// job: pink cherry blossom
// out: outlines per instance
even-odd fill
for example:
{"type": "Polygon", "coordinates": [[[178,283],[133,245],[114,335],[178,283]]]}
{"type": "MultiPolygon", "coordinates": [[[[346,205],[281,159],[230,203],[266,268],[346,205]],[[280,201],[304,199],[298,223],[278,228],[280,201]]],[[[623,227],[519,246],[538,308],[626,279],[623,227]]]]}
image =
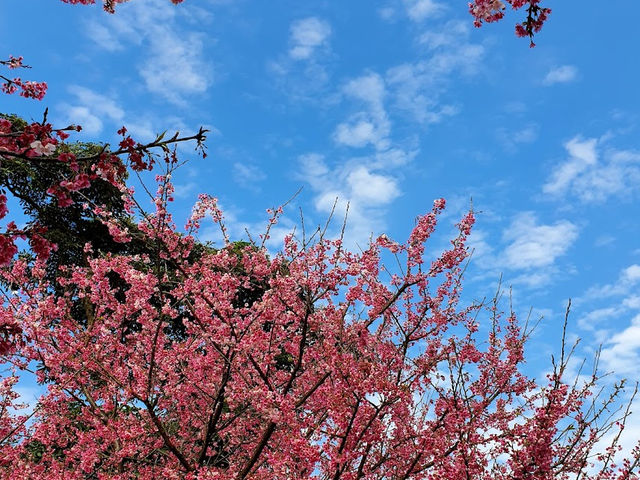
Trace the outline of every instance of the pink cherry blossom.
{"type": "Polygon", "coordinates": [[[35,155],[42,156],[48,156],[52,155],[56,148],[56,145],[52,143],[45,144],[44,146],[40,140],[34,140],[30,145],[35,155]]]}

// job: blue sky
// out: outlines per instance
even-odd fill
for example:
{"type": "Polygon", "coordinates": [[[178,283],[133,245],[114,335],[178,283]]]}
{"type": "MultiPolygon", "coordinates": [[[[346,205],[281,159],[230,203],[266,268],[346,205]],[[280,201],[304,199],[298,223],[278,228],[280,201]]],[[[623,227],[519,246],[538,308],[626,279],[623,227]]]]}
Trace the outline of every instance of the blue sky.
{"type": "MultiPolygon", "coordinates": [[[[194,159],[176,175],[176,213],[181,224],[200,191],[219,197],[233,238],[264,228],[266,208],[282,203],[303,186],[275,232],[271,249],[299,220],[298,208],[302,207],[307,225],[323,224],[337,196],[340,209],[351,203],[347,237],[351,245],[364,245],[372,233],[405,239],[416,216],[428,210],[435,198],[445,197],[450,205],[432,245],[434,253],[443,248],[455,222],[472,203],[479,213],[472,241],[475,252],[465,280],[468,298],[491,296],[502,273],[504,286],[512,285],[515,311],[524,317],[530,308],[544,319],[529,351],[529,365],[537,375],[547,367],[550,353],[557,349],[567,298],[574,298],[570,336],[583,338],[580,355],[589,356],[602,343],[602,367],[637,381],[640,361],[640,207],[640,164],[637,26],[640,2],[610,0],[604,9],[575,2],[548,2],[554,13],[531,49],[512,32],[522,14],[509,12],[505,21],[475,30],[464,1],[405,0],[330,2],[316,1],[187,0],[177,8],[167,0],[134,0],[119,7],[116,15],[107,15],[98,7],[69,6],[58,1],[4,0],[0,5],[0,42],[4,54],[23,55],[30,66],[29,78],[49,82],[49,92],[41,103],[3,96],[0,110],[38,119],[46,105],[56,124],[82,123],[82,140],[114,141],[114,132],[124,124],[141,141],[167,129],[194,133],[201,124],[212,130],[208,142],[209,157],[203,162],[187,147],[181,147],[182,159],[194,159]]],[[[212,229],[203,236],[215,240],[217,235],[212,229]]]]}

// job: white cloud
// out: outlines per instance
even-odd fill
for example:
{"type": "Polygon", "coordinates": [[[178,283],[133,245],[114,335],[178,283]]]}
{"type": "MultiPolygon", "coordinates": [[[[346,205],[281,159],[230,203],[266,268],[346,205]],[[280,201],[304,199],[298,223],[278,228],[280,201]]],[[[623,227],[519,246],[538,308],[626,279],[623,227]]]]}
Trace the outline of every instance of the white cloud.
{"type": "Polygon", "coordinates": [[[78,101],[85,105],[92,106],[98,115],[105,115],[111,119],[116,120],[121,120],[124,116],[124,111],[113,99],[101,94],[95,92],[87,88],[75,85],[69,87],[69,90],[77,97],[78,101]]]}
{"type": "Polygon", "coordinates": [[[384,20],[389,21],[393,19],[396,14],[395,8],[388,6],[387,7],[383,7],[378,9],[378,15],[384,20]]]}
{"type": "Polygon", "coordinates": [[[260,182],[266,178],[266,174],[257,166],[245,163],[236,162],[233,166],[233,172],[234,180],[243,187],[255,189],[260,182]]]}
{"type": "Polygon", "coordinates": [[[530,143],[536,140],[538,135],[538,126],[534,124],[530,124],[523,128],[512,133],[511,140],[516,143],[530,143]]]}
{"type": "Polygon", "coordinates": [[[410,114],[418,121],[425,124],[436,123],[449,116],[456,114],[458,109],[455,105],[444,103],[441,99],[448,89],[453,75],[473,76],[479,71],[484,53],[484,46],[468,43],[469,30],[454,23],[449,22],[439,30],[431,30],[420,38],[432,51],[428,58],[411,63],[404,63],[391,68],[386,72],[385,79],[395,107],[410,114]],[[454,30],[453,35],[449,28],[454,30]]]}
{"type": "Polygon", "coordinates": [[[601,202],[612,196],[629,196],[637,193],[640,188],[640,153],[632,151],[609,149],[599,153],[600,141],[594,138],[584,140],[578,136],[565,143],[564,147],[568,154],[568,158],[553,169],[552,173],[543,186],[543,192],[553,197],[558,197],[569,194],[576,195],[582,202],[601,202]]]}
{"type": "Polygon", "coordinates": [[[431,50],[439,48],[452,46],[457,44],[461,38],[465,38],[468,37],[470,28],[469,26],[469,22],[461,21],[449,21],[441,31],[430,29],[419,36],[418,42],[431,50]]]}
{"type": "Polygon", "coordinates": [[[401,193],[396,179],[391,175],[375,169],[371,164],[366,164],[366,159],[347,163],[331,169],[321,154],[307,154],[299,158],[299,177],[310,185],[314,193],[314,206],[317,212],[323,216],[328,216],[336,203],[336,218],[340,220],[345,213],[348,203],[348,220],[346,230],[346,237],[350,245],[358,244],[364,246],[372,234],[377,235],[384,231],[387,208],[401,193]]]}
{"type": "MultiPolygon", "coordinates": [[[[471,259],[472,265],[481,271],[476,278],[482,280],[484,285],[489,278],[492,281],[503,276],[506,270],[512,268],[505,263],[505,256],[502,252],[498,242],[487,231],[480,228],[474,228],[468,238],[467,245],[472,253],[471,259]]],[[[518,284],[523,284],[529,287],[534,288],[549,282],[550,278],[550,273],[540,268],[535,271],[527,271],[525,275],[513,275],[504,278],[508,285],[518,284]]]]}
{"type": "Polygon", "coordinates": [[[369,206],[385,205],[397,197],[399,193],[396,181],[391,177],[370,172],[366,167],[361,165],[357,167],[347,175],[346,182],[350,189],[353,198],[369,206]]]}
{"type": "Polygon", "coordinates": [[[182,35],[164,26],[155,27],[156,32],[150,44],[150,55],[139,69],[140,74],[144,80],[149,91],[159,94],[175,104],[184,104],[183,95],[203,94],[211,82],[211,69],[202,57],[203,45],[203,35],[195,34],[182,35]]]}
{"type": "Polygon", "coordinates": [[[621,275],[622,281],[626,284],[634,284],[640,280],[640,265],[634,264],[623,270],[621,275]]]}
{"type": "MultiPolygon", "coordinates": [[[[636,379],[640,360],[640,297],[637,293],[640,282],[640,265],[632,264],[621,269],[616,281],[609,284],[593,286],[574,303],[579,306],[601,300],[605,298],[614,297],[609,305],[604,305],[585,314],[577,321],[580,327],[594,334],[593,346],[594,350],[601,346],[600,356],[601,372],[613,373],[611,381],[624,377],[636,379]]],[[[628,457],[629,453],[639,437],[640,431],[640,419],[634,414],[625,428],[621,443],[624,456],[628,457]]],[[[611,440],[611,433],[601,443],[605,443],[611,440]]]]}
{"type": "Polygon", "coordinates": [[[632,295],[628,297],[627,297],[622,301],[622,305],[626,308],[631,309],[636,309],[640,310],[640,296],[638,295],[632,295]]]}
{"type": "Polygon", "coordinates": [[[339,144],[354,147],[364,147],[371,144],[380,149],[388,148],[389,144],[387,137],[390,132],[389,123],[386,119],[379,123],[376,118],[364,112],[351,116],[349,120],[338,125],[334,133],[334,140],[339,144]]]}
{"type": "Polygon", "coordinates": [[[190,199],[194,204],[197,197],[197,190],[200,186],[195,182],[186,182],[184,183],[174,183],[175,190],[174,197],[181,199],[190,199]]]}
{"type": "Polygon", "coordinates": [[[374,144],[382,138],[386,132],[378,130],[373,122],[361,115],[353,117],[348,123],[342,123],[337,126],[334,138],[337,143],[353,147],[363,147],[370,143],[374,144]]]}
{"type": "Polygon", "coordinates": [[[329,86],[330,74],[326,61],[332,55],[329,41],[332,31],[330,24],[326,21],[317,17],[309,17],[294,21],[291,25],[287,51],[279,55],[277,59],[267,60],[266,67],[268,72],[272,74],[277,86],[292,103],[298,106],[302,102],[316,104],[324,101],[329,86]]]}
{"type": "Polygon", "coordinates": [[[503,239],[510,243],[504,251],[506,267],[514,269],[528,269],[552,265],[558,257],[564,255],[578,237],[578,227],[569,221],[560,221],[550,225],[538,225],[534,215],[528,212],[519,215],[503,233],[503,239]]]}
{"type": "Polygon", "coordinates": [[[571,65],[565,65],[558,67],[554,68],[549,71],[543,80],[543,85],[550,86],[559,83],[567,83],[572,82],[576,80],[578,75],[578,71],[576,67],[571,65]]]}
{"type": "MultiPolygon", "coordinates": [[[[134,61],[138,72],[148,90],[161,96],[173,103],[184,104],[184,96],[204,93],[210,84],[212,77],[212,68],[204,58],[203,52],[205,39],[204,33],[187,32],[178,26],[177,17],[186,18],[188,22],[193,12],[188,5],[179,9],[162,0],[140,0],[121,5],[117,15],[100,18],[101,24],[94,20],[88,23],[87,30],[89,37],[100,47],[112,52],[123,49],[126,44],[134,44],[139,52],[143,52],[142,58],[134,61]]],[[[199,22],[203,20],[204,16],[198,15],[199,22]]]]}
{"type": "MultiPolygon", "coordinates": [[[[615,371],[627,369],[622,365],[630,359],[619,358],[621,364],[614,364],[616,355],[628,352],[628,346],[624,341],[624,332],[620,333],[621,319],[626,319],[634,312],[640,311],[640,297],[637,293],[637,289],[640,282],[640,265],[633,264],[621,270],[616,281],[612,283],[601,285],[595,285],[590,288],[581,296],[574,300],[574,304],[579,310],[586,311],[578,320],[579,327],[595,334],[597,343],[605,343],[604,351],[608,351],[602,358],[611,364],[615,371]],[[594,302],[600,302],[599,307],[588,311],[586,307],[594,302]],[[609,298],[613,299],[608,305],[601,300],[609,298]],[[606,343],[610,344],[606,347],[606,343]]],[[[635,331],[635,327],[630,327],[628,334],[632,335],[635,331]]],[[[636,321],[640,316],[636,314],[636,321]]]]}
{"type": "MultiPolygon", "coordinates": [[[[620,271],[618,278],[614,283],[595,285],[589,288],[584,295],[576,299],[575,303],[579,304],[601,299],[619,296],[628,296],[632,294],[640,282],[640,264],[633,264],[620,271]]],[[[636,304],[631,295],[628,299],[631,305],[636,304]]]]}
{"type": "Polygon", "coordinates": [[[556,194],[565,191],[574,180],[578,176],[589,167],[597,164],[597,156],[596,149],[597,139],[593,139],[583,140],[579,137],[575,137],[563,145],[569,154],[569,158],[567,161],[555,168],[549,180],[543,186],[543,193],[556,194]]]}
{"type": "Polygon", "coordinates": [[[89,108],[85,106],[74,106],[66,104],[61,104],[60,107],[64,112],[65,122],[63,123],[78,125],[82,127],[84,133],[90,135],[96,135],[102,132],[103,128],[103,123],[100,118],[93,114],[89,108]]]}
{"type": "Polygon", "coordinates": [[[548,285],[553,281],[553,277],[558,272],[552,268],[547,269],[542,269],[528,272],[515,276],[509,277],[509,284],[521,286],[531,289],[538,289],[548,285]]]}
{"type": "Polygon", "coordinates": [[[306,180],[311,186],[315,190],[325,189],[325,185],[326,177],[331,173],[322,155],[314,153],[309,154],[303,155],[299,158],[300,168],[300,176],[306,180]]]}
{"type": "Polygon", "coordinates": [[[533,142],[538,139],[539,128],[537,124],[529,124],[519,129],[510,131],[505,128],[498,129],[497,134],[498,139],[503,145],[508,152],[516,152],[519,145],[534,143],[533,142]]]}
{"type": "Polygon", "coordinates": [[[633,317],[628,327],[621,331],[613,335],[606,341],[601,353],[600,357],[607,369],[613,371],[617,374],[622,375],[636,375],[640,361],[640,314],[633,317]]]}
{"type": "Polygon", "coordinates": [[[615,243],[616,239],[617,238],[612,235],[608,234],[604,234],[599,236],[595,239],[594,244],[597,247],[603,247],[611,245],[615,243]]]}
{"type": "MultiPolygon", "coordinates": [[[[175,127],[171,125],[173,119],[164,118],[161,120],[165,122],[163,126],[163,130],[156,129],[154,128],[153,123],[149,118],[142,118],[135,116],[133,120],[129,118],[124,122],[127,129],[132,136],[134,138],[139,141],[149,142],[155,139],[159,131],[164,131],[165,128],[169,132],[184,131],[183,125],[175,127]]],[[[182,148],[178,143],[178,149],[182,148]]]]}
{"type": "MultiPolygon", "coordinates": [[[[486,262],[487,259],[493,256],[493,249],[491,245],[486,232],[479,228],[473,228],[467,242],[468,247],[472,253],[473,262],[482,268],[486,268],[492,266],[492,262],[486,262]]],[[[450,202],[447,202],[449,209],[450,207],[450,202]]]]}
{"type": "Polygon", "coordinates": [[[384,80],[376,73],[371,73],[350,80],[343,88],[344,93],[349,96],[366,102],[376,109],[381,109],[384,98],[386,94],[384,80]]]}
{"type": "Polygon", "coordinates": [[[331,33],[331,27],[327,22],[316,17],[310,17],[293,22],[291,26],[289,55],[292,59],[299,60],[305,60],[310,58],[319,47],[326,46],[331,33]]]}
{"type": "Polygon", "coordinates": [[[445,9],[444,5],[433,0],[404,0],[405,7],[409,18],[414,21],[419,22],[432,17],[437,16],[445,9]]]}
{"type": "MultiPolygon", "coordinates": [[[[504,284],[529,289],[538,289],[548,286],[561,276],[571,273],[571,269],[559,268],[559,259],[567,253],[578,237],[578,227],[569,221],[563,220],[548,224],[539,223],[535,215],[530,212],[523,212],[511,218],[509,224],[501,229],[501,234],[498,238],[489,231],[478,228],[473,228],[467,244],[473,251],[472,264],[479,269],[475,279],[486,283],[487,279],[495,279],[504,275],[504,284]]],[[[494,219],[504,225],[502,218],[498,217],[494,219]]]]}
{"type": "MultiPolygon", "coordinates": [[[[60,103],[55,114],[57,116],[56,123],[67,125],[73,123],[82,126],[82,134],[94,137],[103,133],[106,127],[113,133],[124,125],[135,141],[148,142],[154,140],[161,131],[174,132],[191,130],[179,117],[166,116],[161,119],[154,118],[144,114],[134,114],[123,109],[119,100],[114,94],[102,94],[85,87],[77,85],[71,85],[68,89],[70,96],[68,103],[60,103]],[[161,121],[161,125],[156,124],[161,121]]],[[[184,143],[176,145],[178,149],[190,154],[193,150],[193,144],[184,143]]],[[[216,129],[209,127],[212,131],[216,129]]]]}
{"type": "Polygon", "coordinates": [[[608,320],[621,314],[623,310],[617,306],[605,307],[596,309],[589,312],[579,318],[578,323],[579,327],[586,330],[594,330],[602,325],[604,321],[608,320]]]}
{"type": "Polygon", "coordinates": [[[93,19],[88,22],[87,31],[92,41],[93,41],[106,51],[113,52],[123,50],[124,46],[115,34],[113,30],[109,28],[102,23],[94,19],[93,19]]]}
{"type": "Polygon", "coordinates": [[[375,162],[372,164],[380,169],[384,167],[389,168],[400,167],[405,165],[412,161],[419,153],[419,149],[415,148],[410,150],[406,150],[402,148],[392,147],[387,150],[378,152],[375,153],[375,162]]]}
{"type": "Polygon", "coordinates": [[[333,134],[334,141],[339,144],[352,147],[364,147],[371,144],[379,151],[387,150],[390,146],[389,136],[391,131],[391,125],[384,107],[384,99],[386,95],[386,89],[383,78],[376,73],[370,73],[350,80],[342,89],[345,96],[363,104],[365,109],[350,116],[346,121],[339,124],[333,134]]]}
{"type": "Polygon", "coordinates": [[[98,135],[103,131],[104,125],[104,121],[109,121],[116,124],[123,123],[125,114],[123,110],[115,99],[78,85],[71,85],[68,89],[71,94],[75,97],[75,101],[71,103],[63,103],[59,105],[64,117],[61,123],[74,123],[82,126],[84,132],[89,135],[98,135]]]}

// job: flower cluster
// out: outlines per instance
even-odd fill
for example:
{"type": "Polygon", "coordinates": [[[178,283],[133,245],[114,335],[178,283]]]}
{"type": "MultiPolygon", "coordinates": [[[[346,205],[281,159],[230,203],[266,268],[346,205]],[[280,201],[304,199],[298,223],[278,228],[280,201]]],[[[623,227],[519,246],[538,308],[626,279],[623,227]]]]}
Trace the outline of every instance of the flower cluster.
{"type": "MultiPolygon", "coordinates": [[[[10,78],[0,74],[0,81],[4,82],[0,86],[0,90],[5,93],[10,94],[18,92],[20,96],[40,100],[45,96],[47,88],[47,84],[44,82],[25,81],[18,77],[10,78]]],[[[3,65],[10,69],[25,68],[31,68],[23,64],[23,57],[15,57],[10,55],[8,60],[0,60],[0,65],[3,65]]]]}
{"type": "MultiPolygon", "coordinates": [[[[128,1],[129,0],[103,0],[103,6],[104,10],[110,13],[114,13],[116,4],[121,3],[128,1]]],[[[91,5],[96,3],[96,0],[62,0],[64,3],[75,4],[91,5]]],[[[171,0],[172,3],[176,5],[181,3],[185,0],[171,0]]]]}
{"type": "MultiPolygon", "coordinates": [[[[515,31],[517,36],[522,37],[528,37],[531,39],[530,46],[534,47],[533,38],[534,34],[539,32],[551,13],[549,8],[540,6],[540,0],[504,0],[515,10],[524,8],[527,13],[526,20],[516,25],[515,31]]],[[[474,23],[477,27],[481,26],[483,22],[489,23],[499,21],[504,17],[504,13],[506,6],[504,2],[500,0],[474,0],[468,4],[470,12],[474,18],[474,23]]]]}
{"type": "Polygon", "coordinates": [[[5,81],[0,87],[3,92],[8,94],[12,94],[18,91],[20,96],[40,100],[45,96],[47,88],[47,84],[43,82],[24,81],[18,77],[11,79],[7,79],[2,77],[5,81]]]}

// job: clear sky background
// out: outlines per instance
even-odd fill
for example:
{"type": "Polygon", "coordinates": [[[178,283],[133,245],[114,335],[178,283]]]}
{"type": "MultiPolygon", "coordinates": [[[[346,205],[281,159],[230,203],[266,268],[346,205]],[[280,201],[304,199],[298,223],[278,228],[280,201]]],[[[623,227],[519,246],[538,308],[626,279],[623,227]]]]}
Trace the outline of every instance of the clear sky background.
{"type": "MultiPolygon", "coordinates": [[[[198,159],[189,147],[181,147],[182,159],[194,159],[176,174],[176,216],[182,224],[200,191],[219,197],[233,239],[242,237],[245,228],[262,232],[267,216],[264,209],[283,203],[303,187],[275,231],[270,247],[275,249],[285,233],[298,224],[300,206],[309,226],[325,222],[335,198],[339,197],[338,219],[347,201],[350,205],[347,238],[351,245],[364,245],[372,233],[405,239],[416,216],[429,210],[435,198],[446,197],[449,207],[431,247],[434,254],[443,249],[457,219],[472,205],[479,212],[472,242],[475,252],[466,276],[466,295],[471,300],[493,295],[501,273],[504,287],[512,286],[515,311],[523,318],[533,307],[533,317],[545,316],[528,352],[529,366],[537,376],[548,369],[550,354],[557,350],[567,299],[573,298],[570,335],[584,339],[578,356],[590,356],[602,344],[602,367],[636,382],[640,363],[640,139],[640,80],[637,21],[640,16],[640,2],[629,0],[598,2],[547,0],[553,12],[532,49],[512,31],[525,14],[509,12],[504,21],[475,30],[464,0],[301,1],[187,0],[177,8],[167,0],[135,0],[119,6],[116,16],[104,13],[99,6],[70,6],[54,0],[3,0],[0,4],[0,43],[3,57],[22,55],[33,68],[22,76],[49,82],[49,91],[43,102],[1,96],[0,110],[39,120],[46,106],[56,124],[82,123],[81,140],[114,141],[116,129],[125,124],[138,140],[149,140],[166,129],[192,133],[202,124],[210,129],[207,160],[198,159]]],[[[203,232],[203,239],[220,239],[212,228],[203,232]]],[[[640,436],[638,417],[633,435],[640,436]]]]}

